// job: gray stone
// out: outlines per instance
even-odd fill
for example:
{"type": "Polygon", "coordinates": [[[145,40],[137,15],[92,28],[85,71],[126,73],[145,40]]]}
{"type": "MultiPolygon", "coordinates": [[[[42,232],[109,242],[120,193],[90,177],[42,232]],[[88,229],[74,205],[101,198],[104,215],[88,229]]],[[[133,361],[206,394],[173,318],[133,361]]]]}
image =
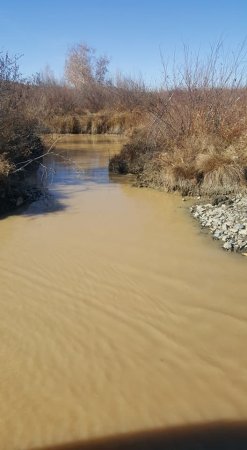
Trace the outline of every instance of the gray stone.
{"type": "Polygon", "coordinates": [[[246,245],[247,244],[246,241],[238,240],[237,243],[240,250],[242,250],[246,245]]]}
{"type": "Polygon", "coordinates": [[[241,224],[239,223],[235,224],[234,226],[231,230],[235,233],[239,232],[242,228],[243,229],[241,224]]]}
{"type": "Polygon", "coordinates": [[[241,229],[243,230],[240,230],[238,234],[241,236],[245,237],[246,235],[247,237],[247,230],[245,229],[241,229]]]}
{"type": "Polygon", "coordinates": [[[222,237],[222,232],[220,230],[216,230],[218,231],[215,231],[213,235],[215,239],[220,239],[221,235],[222,237]]]}
{"type": "Polygon", "coordinates": [[[200,222],[202,227],[208,228],[213,238],[222,240],[223,246],[224,249],[229,250],[240,251],[247,250],[247,195],[239,194],[230,198],[226,196],[217,199],[212,205],[211,203],[196,205],[190,209],[193,216],[200,222]]]}
{"type": "Polygon", "coordinates": [[[227,241],[229,242],[225,242],[223,245],[223,248],[226,250],[232,250],[232,246],[233,247],[231,242],[227,241]]]}
{"type": "Polygon", "coordinates": [[[228,235],[223,235],[221,239],[222,239],[223,242],[226,242],[228,239],[229,241],[229,239],[228,235]]]}

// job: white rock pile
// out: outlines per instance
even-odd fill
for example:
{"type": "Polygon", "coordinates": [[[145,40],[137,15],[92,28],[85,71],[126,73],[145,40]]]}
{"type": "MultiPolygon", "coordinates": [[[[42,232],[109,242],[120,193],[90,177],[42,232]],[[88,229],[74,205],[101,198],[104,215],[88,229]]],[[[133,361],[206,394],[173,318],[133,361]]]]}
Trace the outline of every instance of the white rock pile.
{"type": "Polygon", "coordinates": [[[193,217],[200,221],[201,225],[209,229],[214,239],[221,240],[223,244],[222,246],[225,250],[246,253],[247,251],[247,195],[239,194],[230,198],[226,196],[222,197],[216,197],[212,203],[192,206],[190,209],[193,217]]]}

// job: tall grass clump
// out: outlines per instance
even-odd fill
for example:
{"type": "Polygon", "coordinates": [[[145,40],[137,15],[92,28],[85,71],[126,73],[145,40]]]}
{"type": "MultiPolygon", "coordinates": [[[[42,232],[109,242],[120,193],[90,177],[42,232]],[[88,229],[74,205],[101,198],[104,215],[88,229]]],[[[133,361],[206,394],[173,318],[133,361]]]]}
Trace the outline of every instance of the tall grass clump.
{"type": "Polygon", "coordinates": [[[223,45],[220,43],[211,49],[208,57],[202,59],[199,55],[195,56],[185,49],[184,54],[184,61],[182,65],[175,64],[171,70],[163,63],[165,81],[163,88],[159,90],[153,102],[149,103],[147,108],[148,112],[145,125],[133,135],[130,141],[123,149],[121,153],[113,158],[110,163],[110,169],[114,171],[135,173],[140,186],[150,186],[168,191],[181,191],[183,195],[192,194],[207,194],[235,192],[246,187],[247,161],[247,91],[245,67],[244,61],[246,56],[245,45],[241,46],[236,52],[225,54],[223,45]]]}

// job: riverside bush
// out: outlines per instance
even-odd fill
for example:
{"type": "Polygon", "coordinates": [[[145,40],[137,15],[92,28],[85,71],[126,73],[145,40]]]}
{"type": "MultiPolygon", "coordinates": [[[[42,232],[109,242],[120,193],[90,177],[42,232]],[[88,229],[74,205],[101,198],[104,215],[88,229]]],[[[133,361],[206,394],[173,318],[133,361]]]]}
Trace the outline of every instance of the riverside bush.
{"type": "Polygon", "coordinates": [[[110,170],[122,173],[124,167],[126,172],[136,173],[139,186],[149,186],[168,191],[180,191],[183,195],[194,194],[209,194],[234,192],[246,188],[247,158],[247,87],[243,75],[241,63],[242,50],[234,57],[232,62],[222,64],[221,53],[221,48],[219,44],[211,53],[206,63],[198,59],[192,60],[186,55],[184,67],[175,72],[173,83],[160,91],[157,102],[149,107],[148,114],[145,124],[132,137],[129,143],[125,146],[120,154],[112,158],[110,162],[110,170]]]}

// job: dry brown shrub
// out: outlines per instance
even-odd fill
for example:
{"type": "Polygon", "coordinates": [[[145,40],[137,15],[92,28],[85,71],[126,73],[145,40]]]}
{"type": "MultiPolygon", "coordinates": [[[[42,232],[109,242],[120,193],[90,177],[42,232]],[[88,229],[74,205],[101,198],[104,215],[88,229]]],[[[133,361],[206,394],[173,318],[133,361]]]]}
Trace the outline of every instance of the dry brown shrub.
{"type": "Polygon", "coordinates": [[[227,154],[221,154],[211,153],[198,155],[196,162],[196,167],[199,173],[202,174],[202,182],[200,187],[201,193],[207,194],[216,193],[226,193],[235,192],[245,185],[245,171],[241,160],[237,156],[227,154]]]}
{"type": "Polygon", "coordinates": [[[14,169],[14,165],[7,159],[6,154],[1,154],[0,157],[0,179],[2,179],[8,176],[10,172],[14,169]]]}
{"type": "Polygon", "coordinates": [[[126,161],[129,172],[139,165],[137,159],[142,162],[139,166],[138,178],[141,185],[147,185],[168,190],[177,190],[189,194],[200,193],[209,194],[221,192],[233,192],[246,186],[247,168],[247,87],[241,73],[242,56],[241,51],[233,56],[232,62],[223,59],[223,64],[220,57],[221,45],[214,48],[206,61],[201,61],[197,58],[193,61],[185,60],[185,66],[177,68],[172,84],[160,91],[154,102],[150,102],[148,106],[149,117],[146,122],[146,127],[139,134],[138,152],[135,143],[138,137],[134,137],[128,147],[128,152],[124,151],[118,158],[123,166],[126,161]]]}

